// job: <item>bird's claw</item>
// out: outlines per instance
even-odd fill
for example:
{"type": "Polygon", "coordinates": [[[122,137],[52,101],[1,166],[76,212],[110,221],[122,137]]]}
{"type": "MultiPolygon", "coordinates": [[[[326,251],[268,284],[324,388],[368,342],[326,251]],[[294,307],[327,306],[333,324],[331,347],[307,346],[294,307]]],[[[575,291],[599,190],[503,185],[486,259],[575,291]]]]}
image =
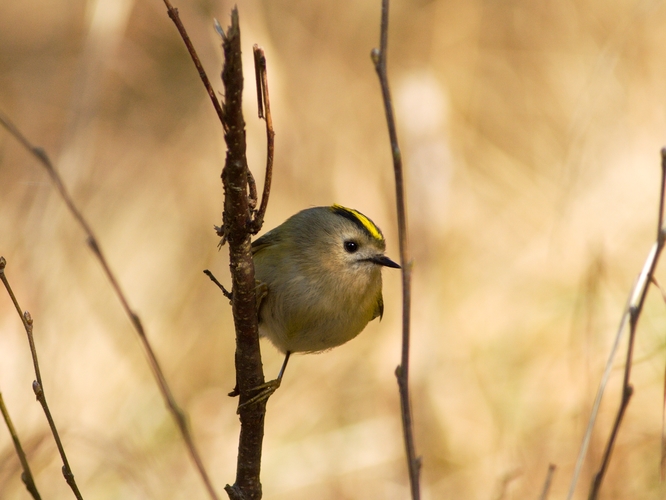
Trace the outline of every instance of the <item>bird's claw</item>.
{"type": "Polygon", "coordinates": [[[239,405],[236,414],[240,413],[241,408],[253,405],[266,400],[279,388],[282,380],[278,378],[267,382],[251,389],[252,392],[257,391],[260,392],[248,400],[239,405]]]}

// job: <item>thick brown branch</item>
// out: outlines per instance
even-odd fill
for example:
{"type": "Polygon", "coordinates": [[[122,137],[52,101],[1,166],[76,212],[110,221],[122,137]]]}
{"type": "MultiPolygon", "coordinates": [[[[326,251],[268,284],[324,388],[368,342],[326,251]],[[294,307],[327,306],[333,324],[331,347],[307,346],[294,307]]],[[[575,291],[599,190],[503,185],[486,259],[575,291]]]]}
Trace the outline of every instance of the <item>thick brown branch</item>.
{"type": "Polygon", "coordinates": [[[242,70],[240,33],[237,9],[233,8],[230,25],[226,33],[222,33],[225,61],[222,76],[225,89],[225,99],[223,105],[227,154],[222,176],[225,196],[223,224],[224,234],[229,245],[230,263],[232,278],[232,305],[236,334],[236,371],[241,427],[235,484],[225,488],[231,499],[260,500],[262,493],[260,478],[262,446],[264,431],[265,401],[250,405],[242,405],[252,397],[252,390],[264,383],[258,333],[258,323],[256,311],[255,282],[250,239],[251,211],[248,199],[248,170],[246,156],[246,135],[242,107],[243,75],[242,70]]]}

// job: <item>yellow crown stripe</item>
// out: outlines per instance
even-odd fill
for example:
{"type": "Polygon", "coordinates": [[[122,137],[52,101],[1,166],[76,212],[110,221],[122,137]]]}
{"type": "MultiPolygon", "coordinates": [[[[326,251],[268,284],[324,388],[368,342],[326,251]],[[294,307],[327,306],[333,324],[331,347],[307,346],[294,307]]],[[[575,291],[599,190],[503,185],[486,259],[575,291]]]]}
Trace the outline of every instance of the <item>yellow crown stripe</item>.
{"type": "Polygon", "coordinates": [[[353,209],[348,208],[337,204],[334,204],[331,208],[337,213],[343,212],[356,219],[365,230],[374,238],[380,241],[384,241],[383,235],[377,226],[367,217],[358,211],[353,209]]]}

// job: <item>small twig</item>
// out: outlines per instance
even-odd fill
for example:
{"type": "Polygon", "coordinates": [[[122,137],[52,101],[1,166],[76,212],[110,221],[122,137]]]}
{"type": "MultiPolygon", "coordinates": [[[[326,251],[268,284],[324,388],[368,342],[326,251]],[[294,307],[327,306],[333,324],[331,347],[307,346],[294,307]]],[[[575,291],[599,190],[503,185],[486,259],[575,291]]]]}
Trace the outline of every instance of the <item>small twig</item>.
{"type": "Polygon", "coordinates": [[[260,119],[264,119],[266,124],[267,146],[267,152],[266,167],[263,193],[260,207],[253,217],[251,230],[253,234],[258,233],[262,226],[268,202],[271,187],[274,156],[274,140],[275,134],[273,128],[267,78],[267,66],[264,51],[259,46],[254,44],[253,49],[257,90],[258,110],[258,115],[260,119]]]}
{"type": "Polygon", "coordinates": [[[176,26],[180,35],[183,40],[190,55],[201,79],[211,100],[220,121],[225,129],[224,116],[221,105],[214,90],[200,61],[196,51],[182,22],[179,16],[178,9],[173,7],[169,0],[163,0],[167,9],[168,15],[172,20],[176,26]]]}
{"type": "Polygon", "coordinates": [[[122,307],[140,338],[152,372],[167,406],[174,419],[197,470],[211,498],[216,499],[218,498],[206,471],[195,444],[184,413],[177,404],[146,334],[139,317],[132,309],[115,276],[112,271],[90,226],[80,211],[76,206],[49,158],[43,149],[33,146],[10,120],[0,112],[0,123],[30,152],[36,157],[45,168],[55,185],[61,197],[72,214],[84,231],[88,245],[99,262],[122,307]]]}
{"type": "Polygon", "coordinates": [[[666,148],[662,148],[661,153],[660,151],[661,157],[662,179],[660,194],[660,197],[658,219],[657,231],[656,238],[658,242],[664,240],[663,227],[664,207],[666,194],[666,148]]]}
{"type": "Polygon", "coordinates": [[[664,386],[662,394],[662,420],[661,443],[660,473],[660,480],[663,482],[666,475],[666,371],[664,377],[664,386]]]}
{"type": "MultiPolygon", "coordinates": [[[[587,452],[603,395],[611,374],[614,359],[620,344],[621,339],[629,317],[629,305],[633,296],[635,295],[635,289],[639,286],[640,278],[631,291],[620,322],[615,335],[615,339],[610,352],[599,387],[597,391],[586,430],[582,440],[567,498],[567,500],[571,500],[575,491],[575,489],[587,452]]],[[[648,256],[643,268],[644,270],[648,268],[655,256],[656,244],[648,256]]]]}
{"type": "Polygon", "coordinates": [[[663,300],[666,302],[666,289],[665,291],[654,276],[651,276],[651,280],[652,284],[654,284],[660,292],[663,300]]]}
{"type": "Polygon", "coordinates": [[[387,52],[388,34],[389,0],[382,0],[382,8],[380,38],[380,48],[372,51],[371,55],[380,82],[387,122],[395,174],[396,198],[402,278],[403,305],[402,318],[402,350],[401,363],[396,369],[396,376],[398,381],[404,437],[412,498],[415,500],[420,498],[420,477],[421,459],[416,456],[409,390],[410,317],[411,303],[411,280],[412,262],[410,258],[408,248],[405,194],[401,153],[399,147],[387,72],[387,52]]]}
{"type": "Polygon", "coordinates": [[[549,493],[552,481],[556,468],[555,464],[550,464],[548,468],[547,474],[541,494],[539,497],[539,500],[547,500],[549,493]]]}
{"type": "Polygon", "coordinates": [[[567,499],[570,500],[573,496],[577,482],[585,457],[598,412],[602,397],[609,379],[613,361],[625,328],[629,323],[629,337],[623,382],[621,400],[612,430],[607,443],[600,467],[595,475],[590,488],[589,499],[596,499],[604,479],[621,423],[631,398],[633,391],[630,381],[635,336],[637,326],[655,269],[664,246],[663,211],[666,192],[666,147],[661,152],[661,166],[662,170],[657,235],[657,239],[653,245],[636,282],[632,289],[619,326],[616,335],[593,406],[587,428],[582,442],[567,499]]]}
{"type": "MultiPolygon", "coordinates": [[[[41,497],[38,491],[25,454],[7,409],[1,392],[0,393],[0,411],[7,426],[13,441],[15,449],[21,463],[23,470],[21,477],[29,493],[30,493],[34,500],[41,500],[41,497]]],[[[4,258],[0,257],[0,265],[4,267],[4,258]]]]}
{"type": "MultiPolygon", "coordinates": [[[[593,500],[598,498],[599,491],[609,464],[611,455],[619,430],[620,426],[633,393],[633,387],[629,385],[623,388],[620,406],[613,425],[612,431],[605,448],[601,465],[599,469],[595,474],[590,489],[588,499],[593,500]]],[[[630,347],[628,351],[633,351],[632,346],[634,339],[634,335],[630,335],[630,347]]],[[[629,352],[627,357],[630,358],[629,352]]]]}
{"type": "Polygon", "coordinates": [[[78,500],[83,500],[79,490],[72,472],[63,446],[57,428],[53,419],[45,397],[39,364],[33,334],[33,321],[29,312],[23,312],[8,281],[5,273],[6,261],[4,257],[0,257],[0,279],[3,283],[24,325],[27,335],[31,353],[36,379],[33,383],[33,389],[43,409],[63,463],[62,472],[65,479],[78,500]]]}
{"type": "MultiPolygon", "coordinates": [[[[662,418],[661,441],[660,473],[660,480],[663,482],[666,477],[666,371],[664,377],[664,382],[662,394],[662,418]]],[[[666,291],[661,286],[655,277],[651,276],[651,281],[658,289],[661,294],[662,298],[666,303],[666,291]]]]}
{"type": "Polygon", "coordinates": [[[256,43],[253,46],[254,66],[255,70],[255,83],[257,95],[258,111],[258,119],[264,119],[264,108],[263,104],[264,96],[264,79],[262,75],[266,75],[266,64],[264,52],[256,43]]]}
{"type": "Polygon", "coordinates": [[[217,279],[212,273],[210,270],[207,269],[203,271],[213,282],[214,283],[220,288],[224,296],[230,300],[232,300],[233,296],[233,294],[226,289],[217,279]]]}

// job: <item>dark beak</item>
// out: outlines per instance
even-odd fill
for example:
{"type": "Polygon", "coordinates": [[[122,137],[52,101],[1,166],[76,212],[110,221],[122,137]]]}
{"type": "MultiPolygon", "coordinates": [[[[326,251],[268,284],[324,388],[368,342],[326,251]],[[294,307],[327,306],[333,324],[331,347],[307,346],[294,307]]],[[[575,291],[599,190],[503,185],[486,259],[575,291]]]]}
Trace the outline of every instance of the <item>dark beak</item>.
{"type": "Polygon", "coordinates": [[[401,266],[393,261],[387,257],[383,255],[377,255],[367,260],[369,260],[374,263],[382,266],[399,269],[401,266]]]}

